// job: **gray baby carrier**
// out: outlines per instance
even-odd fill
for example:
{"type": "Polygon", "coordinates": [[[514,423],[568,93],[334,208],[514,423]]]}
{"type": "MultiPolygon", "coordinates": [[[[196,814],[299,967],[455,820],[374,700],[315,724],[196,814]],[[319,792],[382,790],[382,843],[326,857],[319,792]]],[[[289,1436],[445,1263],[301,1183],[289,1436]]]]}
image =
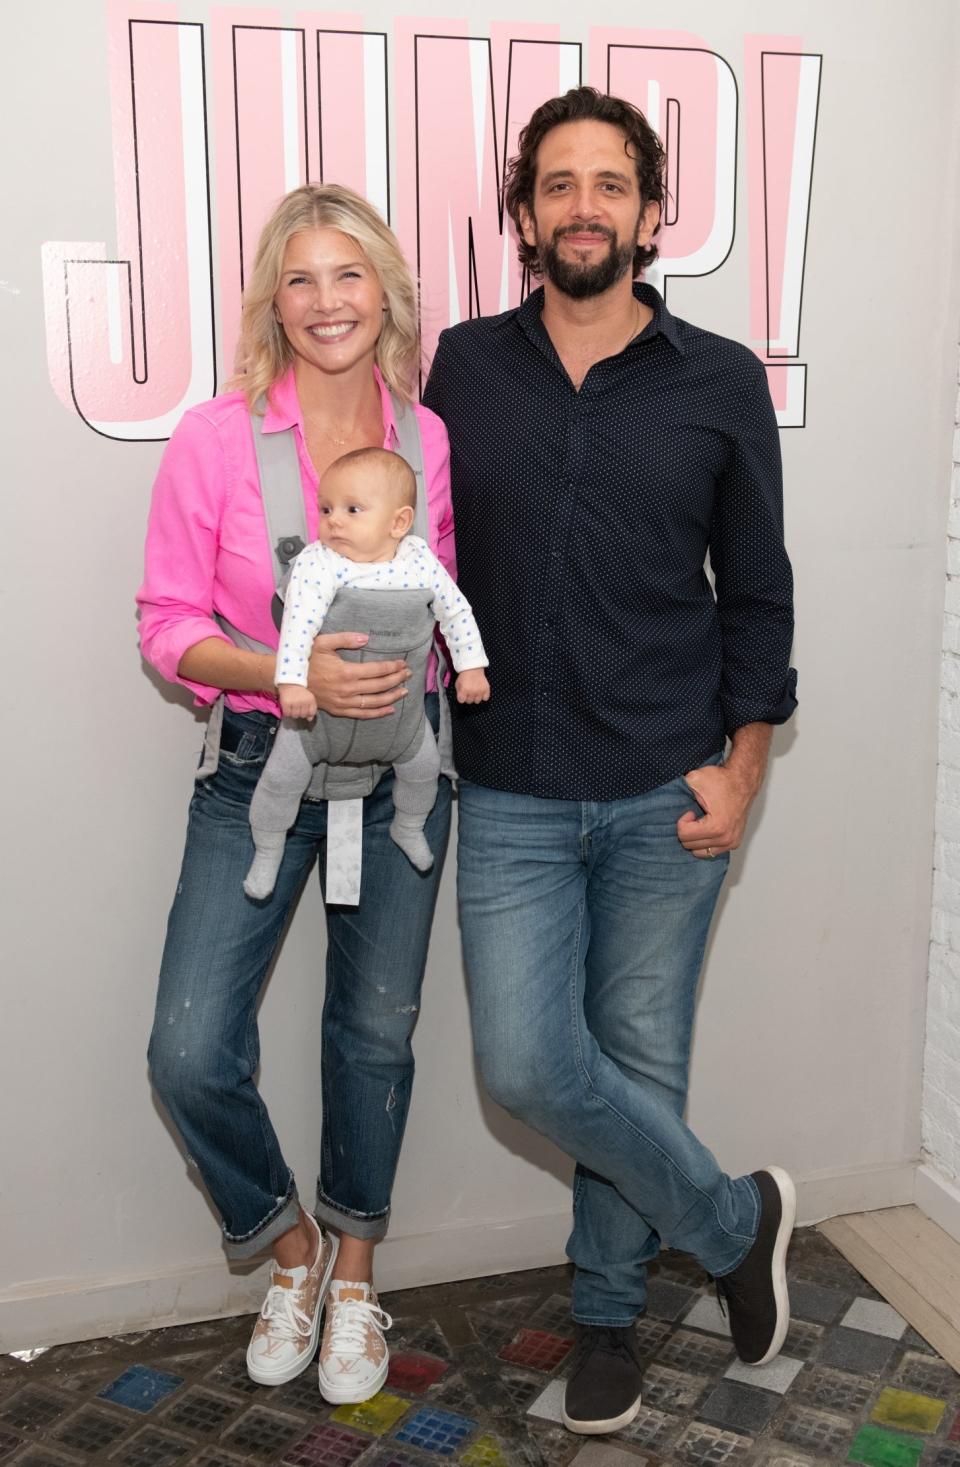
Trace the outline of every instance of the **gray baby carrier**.
{"type": "MultiPolygon", "coordinates": [[[[370,794],[387,768],[402,758],[419,732],[422,716],[422,698],[412,694],[397,701],[397,712],[386,718],[357,721],[320,712],[306,736],[311,759],[316,765],[306,798],[339,802],[328,814],[328,871],[330,845],[345,841],[354,846],[359,838],[363,797],[370,794]]],[[[351,661],[405,660],[411,668],[410,688],[423,690],[430,650],[437,650],[440,715],[439,745],[442,773],[454,777],[449,708],[442,691],[445,660],[434,635],[435,620],[420,591],[385,593],[347,586],[339,591],[323,622],[324,633],[365,630],[370,640],[360,649],[341,649],[339,656],[351,661]]],[[[272,612],[278,627],[282,616],[282,598],[294,559],[305,546],[307,527],[299,460],[293,429],[263,434],[262,398],[251,420],[275,589],[272,612]]],[[[419,422],[412,408],[392,397],[400,453],[416,474],[417,498],[413,532],[429,544],[429,521],[419,422]]],[[[209,778],[218,767],[224,700],[221,694],[210,712],[202,760],[195,778],[209,778]]],[[[275,651],[217,615],[219,625],[236,646],[270,655],[275,651]]]]}

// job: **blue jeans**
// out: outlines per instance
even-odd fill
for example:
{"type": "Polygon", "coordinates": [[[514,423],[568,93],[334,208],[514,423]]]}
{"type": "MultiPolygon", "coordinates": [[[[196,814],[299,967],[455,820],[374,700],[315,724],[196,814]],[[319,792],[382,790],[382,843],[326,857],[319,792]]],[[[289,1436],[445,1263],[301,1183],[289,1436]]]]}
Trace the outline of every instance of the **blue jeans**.
{"type": "MultiPolygon", "coordinates": [[[[241,883],[254,853],[247,810],[278,720],[259,712],[226,713],[218,773],[195,785],[182,870],[168,925],[149,1060],[154,1085],[221,1215],[225,1245],[231,1257],[250,1257],[297,1223],[299,1205],[295,1184],[254,1081],[259,1058],[257,1000],[293,904],[318,853],[323,886],[327,803],[304,802],[287,842],[275,892],[265,903],[246,898],[241,883]]],[[[449,830],[450,786],[444,778],[425,832],[436,859],[432,872],[420,874],[390,838],[392,773],[386,773],[364,804],[361,902],[358,908],[327,908],[328,949],[320,1047],[323,1111],[316,1216],[357,1238],[380,1238],[386,1231],[393,1182],[407,1115],[414,1068],[411,1046],[436,895],[449,830]]],[[[436,724],[437,696],[427,697],[427,712],[436,724]]]]}
{"type": "Polygon", "coordinates": [[[760,1198],[752,1178],[730,1179],[683,1121],[696,990],[709,926],[729,858],[698,859],[684,850],[675,834],[678,817],[698,805],[680,777],[642,796],[608,802],[566,801],[515,795],[461,782],[459,804],[459,902],[476,1052],[483,1080],[494,1099],[575,1158],[574,1227],[567,1251],[576,1266],[572,1315],[581,1323],[624,1326],[644,1310],[646,1266],[664,1242],[693,1254],[710,1273],[722,1276],[740,1264],[756,1237],[760,1198]]]}

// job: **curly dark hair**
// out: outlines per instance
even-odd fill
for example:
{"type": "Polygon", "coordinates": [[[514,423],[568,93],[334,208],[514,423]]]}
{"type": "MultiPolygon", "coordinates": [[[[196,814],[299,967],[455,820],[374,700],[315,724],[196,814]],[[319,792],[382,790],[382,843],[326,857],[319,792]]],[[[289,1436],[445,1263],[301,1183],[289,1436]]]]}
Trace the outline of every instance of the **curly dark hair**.
{"type": "MultiPolygon", "coordinates": [[[[602,93],[593,87],[581,86],[549,100],[536,109],[519,138],[519,152],[508,162],[505,175],[504,204],[517,232],[519,262],[537,277],[541,274],[537,248],[526,243],[522,234],[519,211],[522,205],[532,214],[538,149],[545,136],[559,124],[588,120],[609,123],[623,132],[625,153],[634,161],[642,206],[655,202],[660,206],[662,220],[665,198],[665,153],[660,140],[640,110],[624,99],[602,93]]],[[[653,243],[636,248],[633,265],[634,276],[651,264],[658,254],[657,247],[653,243]]],[[[659,233],[660,222],[653,233],[659,233]]]]}

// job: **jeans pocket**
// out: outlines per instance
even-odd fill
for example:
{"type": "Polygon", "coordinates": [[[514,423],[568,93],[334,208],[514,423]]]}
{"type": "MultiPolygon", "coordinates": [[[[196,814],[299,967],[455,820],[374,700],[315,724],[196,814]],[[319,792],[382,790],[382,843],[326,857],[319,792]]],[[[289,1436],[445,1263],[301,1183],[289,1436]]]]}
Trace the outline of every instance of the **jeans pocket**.
{"type": "Polygon", "coordinates": [[[264,739],[258,734],[245,732],[242,736],[236,748],[231,750],[221,746],[220,753],[221,760],[236,767],[265,763],[267,752],[264,739]]]}
{"type": "MultiPolygon", "coordinates": [[[[723,752],[720,752],[703,759],[697,767],[702,768],[713,766],[721,766],[725,761],[725,756],[723,752]]],[[[685,775],[678,775],[677,780],[689,795],[696,799],[696,793],[685,775]]]]}
{"type": "Polygon", "coordinates": [[[237,714],[228,709],[225,713],[222,727],[219,753],[220,761],[237,769],[265,764],[271,749],[277,720],[255,713],[237,714]]]}

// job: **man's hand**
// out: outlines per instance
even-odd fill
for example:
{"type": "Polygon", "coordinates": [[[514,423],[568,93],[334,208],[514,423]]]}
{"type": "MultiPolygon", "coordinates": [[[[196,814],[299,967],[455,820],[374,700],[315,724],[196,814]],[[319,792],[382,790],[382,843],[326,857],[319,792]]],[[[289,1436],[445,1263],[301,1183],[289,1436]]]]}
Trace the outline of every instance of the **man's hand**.
{"type": "Polygon", "coordinates": [[[490,686],[483,668],[471,668],[460,672],[456,679],[456,695],[459,703],[477,703],[489,700],[490,696],[490,686]]]}
{"type": "Polygon", "coordinates": [[[727,762],[720,766],[709,765],[690,771],[685,777],[704,813],[701,817],[689,811],[677,821],[677,836],[684,848],[699,858],[709,859],[716,855],[738,848],[743,838],[750,807],[763,782],[772,729],[770,724],[756,723],[739,728],[733,736],[733,746],[727,762]]]}

